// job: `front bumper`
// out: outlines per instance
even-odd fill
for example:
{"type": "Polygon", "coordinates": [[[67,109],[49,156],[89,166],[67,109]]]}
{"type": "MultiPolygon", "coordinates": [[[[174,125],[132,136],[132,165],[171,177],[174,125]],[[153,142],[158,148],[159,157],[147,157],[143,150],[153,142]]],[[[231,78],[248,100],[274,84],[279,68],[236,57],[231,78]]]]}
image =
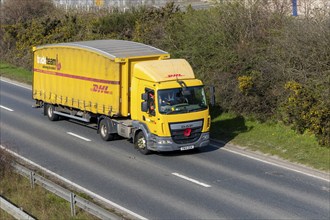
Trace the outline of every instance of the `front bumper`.
{"type": "Polygon", "coordinates": [[[206,132],[201,134],[200,138],[195,142],[194,142],[187,144],[177,144],[173,141],[171,137],[161,137],[153,135],[148,139],[147,144],[148,142],[147,147],[149,150],[161,152],[170,151],[174,151],[186,149],[194,149],[204,147],[209,145],[210,140],[209,136],[209,132],[206,132]]]}

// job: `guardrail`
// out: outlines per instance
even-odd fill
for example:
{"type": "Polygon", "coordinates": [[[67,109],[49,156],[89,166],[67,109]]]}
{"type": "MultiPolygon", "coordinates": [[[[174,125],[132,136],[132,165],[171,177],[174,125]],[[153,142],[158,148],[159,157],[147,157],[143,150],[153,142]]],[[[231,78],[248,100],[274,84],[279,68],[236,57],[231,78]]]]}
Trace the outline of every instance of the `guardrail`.
{"type": "Polygon", "coordinates": [[[21,165],[17,164],[13,164],[13,166],[18,173],[30,179],[31,187],[34,188],[35,184],[41,185],[44,188],[62,198],[71,203],[71,215],[74,216],[77,214],[75,208],[76,206],[101,219],[110,219],[108,220],[116,219],[120,218],[116,215],[93,203],[83,198],[64,188],[57,184],[52,182],[21,165]]]}
{"type": "Polygon", "coordinates": [[[0,195],[0,208],[7,212],[8,213],[16,219],[32,220],[36,220],[34,218],[26,213],[22,210],[11,203],[2,197],[0,195]]]}
{"type": "MultiPolygon", "coordinates": [[[[41,178],[33,172],[25,167],[30,167],[30,168],[38,171],[50,178],[55,180],[65,186],[78,192],[83,193],[91,198],[91,200],[96,201],[104,207],[112,211],[107,213],[108,214],[112,213],[112,217],[108,216],[104,219],[131,219],[148,220],[148,219],[128,209],[93,192],[65,178],[37,164],[3,146],[0,143],[0,151],[3,150],[14,158],[10,164],[17,164],[18,172],[20,169],[22,174],[30,179],[32,188],[35,183],[45,186],[47,186],[38,180],[43,179],[41,178]],[[19,168],[18,164],[22,164],[19,168]]],[[[78,205],[81,203],[80,198],[73,194],[74,201],[71,203],[71,193],[70,195],[70,200],[71,204],[78,205]]],[[[87,212],[93,214],[97,208],[90,207],[86,205],[87,212]]],[[[86,202],[82,202],[82,204],[92,204],[92,202],[86,202]]],[[[67,196],[70,191],[66,191],[64,194],[67,196]]]]}

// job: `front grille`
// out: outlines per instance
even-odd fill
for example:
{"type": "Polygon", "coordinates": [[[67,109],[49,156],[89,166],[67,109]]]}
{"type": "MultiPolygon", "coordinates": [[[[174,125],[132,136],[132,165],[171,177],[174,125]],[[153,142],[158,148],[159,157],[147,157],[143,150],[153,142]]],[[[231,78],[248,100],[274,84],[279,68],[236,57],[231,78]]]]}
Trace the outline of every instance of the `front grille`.
{"type": "MultiPolygon", "coordinates": [[[[203,123],[200,123],[200,125],[195,127],[190,127],[191,131],[189,136],[185,136],[184,134],[186,129],[188,129],[184,126],[187,124],[189,124],[189,122],[187,123],[182,123],[182,127],[185,127],[183,128],[177,128],[181,126],[175,126],[176,129],[171,128],[173,126],[170,126],[171,136],[172,136],[173,141],[177,144],[187,144],[195,142],[200,138],[202,131],[202,130],[203,123]]],[[[178,125],[177,123],[176,125],[178,125]]],[[[181,125],[180,123],[179,125],[181,125]]]]}

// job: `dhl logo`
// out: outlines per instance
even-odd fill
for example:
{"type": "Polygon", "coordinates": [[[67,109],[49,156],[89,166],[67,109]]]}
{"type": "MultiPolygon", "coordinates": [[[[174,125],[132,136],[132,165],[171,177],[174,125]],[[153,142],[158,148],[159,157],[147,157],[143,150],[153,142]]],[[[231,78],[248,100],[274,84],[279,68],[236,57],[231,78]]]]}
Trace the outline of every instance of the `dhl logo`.
{"type": "Polygon", "coordinates": [[[170,78],[181,77],[185,75],[179,73],[177,74],[168,74],[168,76],[166,77],[170,78]]]}
{"type": "Polygon", "coordinates": [[[108,90],[108,86],[103,85],[93,84],[93,87],[91,89],[92,92],[100,93],[109,94],[113,94],[111,93],[113,92],[108,90]]]}

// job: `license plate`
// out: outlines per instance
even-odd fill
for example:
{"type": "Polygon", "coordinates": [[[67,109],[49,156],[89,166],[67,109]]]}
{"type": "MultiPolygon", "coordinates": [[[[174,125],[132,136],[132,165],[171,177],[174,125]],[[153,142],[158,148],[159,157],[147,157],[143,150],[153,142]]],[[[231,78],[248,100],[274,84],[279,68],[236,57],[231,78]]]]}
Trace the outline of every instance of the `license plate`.
{"type": "Polygon", "coordinates": [[[182,151],[187,150],[194,149],[194,145],[192,145],[190,146],[181,147],[180,149],[182,151]]]}

